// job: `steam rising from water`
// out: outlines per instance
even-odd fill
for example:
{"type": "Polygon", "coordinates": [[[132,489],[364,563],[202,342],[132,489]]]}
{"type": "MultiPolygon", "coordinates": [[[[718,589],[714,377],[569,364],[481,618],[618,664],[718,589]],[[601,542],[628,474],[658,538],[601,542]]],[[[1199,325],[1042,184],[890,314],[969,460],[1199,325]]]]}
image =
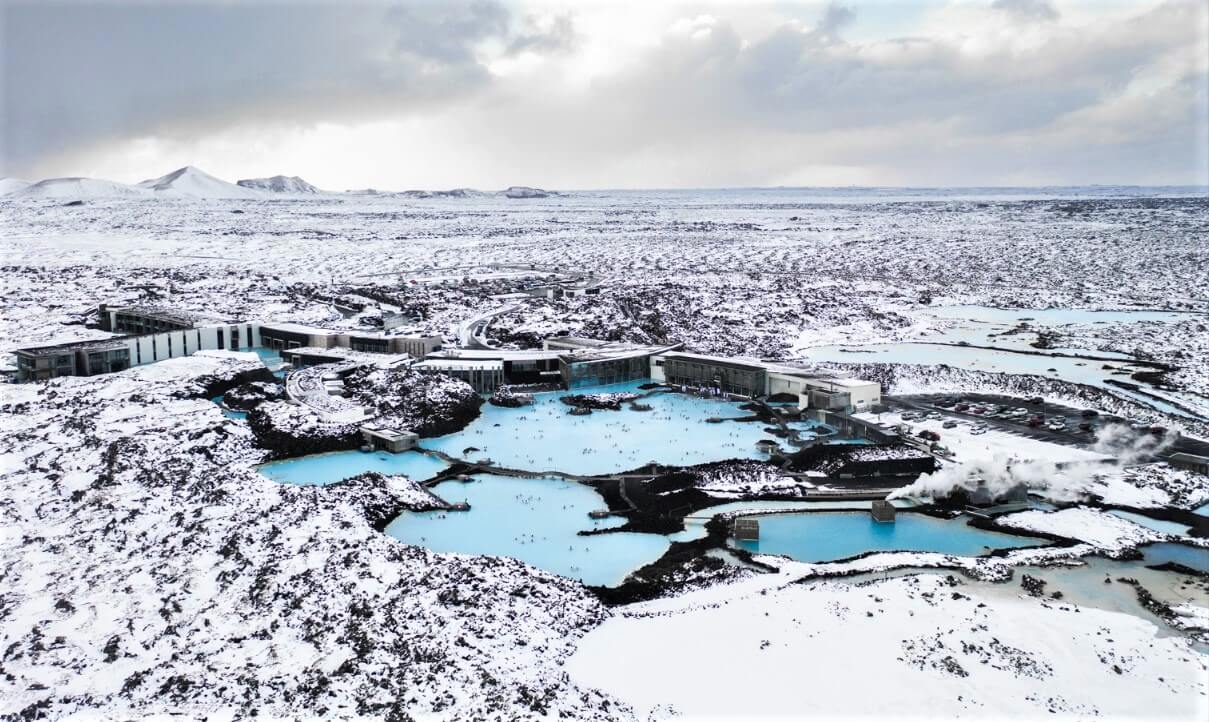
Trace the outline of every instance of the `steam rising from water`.
{"type": "MultiPolygon", "coordinates": [[[[1102,473],[1111,467],[1096,461],[1082,461],[1059,463],[1047,461],[1024,461],[998,453],[992,458],[947,465],[930,474],[923,475],[915,482],[890,494],[888,498],[908,498],[934,499],[941,498],[958,489],[975,490],[983,480],[987,489],[997,497],[1022,484],[1032,491],[1044,491],[1046,496],[1059,500],[1075,500],[1086,495],[1088,486],[1094,481],[1097,473],[1102,473]]],[[[1099,428],[1092,450],[1117,460],[1120,465],[1134,464],[1147,459],[1171,446],[1179,436],[1168,430],[1162,437],[1149,433],[1139,433],[1120,423],[1099,428]]]]}

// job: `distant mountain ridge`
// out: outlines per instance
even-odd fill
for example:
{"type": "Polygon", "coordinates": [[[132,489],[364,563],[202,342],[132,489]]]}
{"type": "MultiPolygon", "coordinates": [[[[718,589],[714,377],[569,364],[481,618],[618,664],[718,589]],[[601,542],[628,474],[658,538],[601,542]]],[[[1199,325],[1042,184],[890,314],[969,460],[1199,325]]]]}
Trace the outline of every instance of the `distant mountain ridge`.
{"type": "Polygon", "coordinates": [[[261,200],[279,196],[337,195],[421,199],[504,197],[514,199],[533,199],[561,196],[559,192],[524,186],[512,186],[502,191],[485,191],[469,188],[455,188],[447,190],[410,190],[398,192],[369,189],[333,193],[321,190],[298,176],[277,175],[260,178],[243,179],[233,183],[217,178],[194,166],[185,166],[157,178],[148,179],[135,184],[127,184],[98,178],[76,177],[50,178],[33,183],[15,178],[0,178],[0,195],[6,198],[53,199],[76,201],[112,198],[178,198],[226,200],[261,200]]]}
{"type": "Polygon", "coordinates": [[[74,200],[108,198],[149,196],[153,193],[146,189],[106,180],[80,177],[66,177],[45,179],[9,193],[7,197],[39,199],[57,199],[74,200]]]}
{"type": "Polygon", "coordinates": [[[30,186],[31,182],[20,179],[6,177],[0,179],[0,196],[6,195],[12,193],[22,190],[30,186]]]}

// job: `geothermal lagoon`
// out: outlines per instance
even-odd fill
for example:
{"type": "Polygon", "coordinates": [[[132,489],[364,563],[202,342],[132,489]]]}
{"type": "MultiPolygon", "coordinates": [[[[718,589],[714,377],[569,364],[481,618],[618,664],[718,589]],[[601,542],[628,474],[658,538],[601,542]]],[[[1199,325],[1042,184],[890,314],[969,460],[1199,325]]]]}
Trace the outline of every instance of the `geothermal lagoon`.
{"type": "MultiPolygon", "coordinates": [[[[421,441],[421,447],[466,460],[491,459],[495,466],[536,472],[553,471],[579,475],[596,475],[628,471],[653,461],[669,465],[690,465],[735,458],[764,458],[764,454],[755,447],[758,440],[778,440],[764,431],[765,425],[759,421],[707,423],[708,418],[732,419],[752,416],[736,402],[663,391],[644,396],[640,401],[653,407],[651,411],[633,411],[624,403],[620,411],[598,410],[587,416],[569,415],[571,407],[559,400],[567,391],[534,394],[534,404],[512,409],[485,404],[479,417],[460,432],[421,441]]],[[[645,393],[637,387],[649,382],[641,381],[574,390],[578,394],[613,393],[645,393]]]]}
{"type": "Polygon", "coordinates": [[[759,517],[760,538],[754,541],[730,540],[733,546],[753,553],[786,556],[801,562],[828,562],[853,557],[867,552],[886,551],[932,552],[962,556],[981,556],[993,550],[1048,545],[1046,540],[988,531],[969,526],[964,518],[942,519],[916,513],[899,513],[894,523],[875,522],[867,512],[831,512],[763,515],[759,517]]]}

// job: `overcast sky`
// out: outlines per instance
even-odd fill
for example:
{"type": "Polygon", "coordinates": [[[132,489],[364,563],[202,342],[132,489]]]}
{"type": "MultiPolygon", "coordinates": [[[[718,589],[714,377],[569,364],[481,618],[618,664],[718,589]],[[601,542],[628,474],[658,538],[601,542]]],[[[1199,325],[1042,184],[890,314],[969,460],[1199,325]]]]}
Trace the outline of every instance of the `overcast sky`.
{"type": "Polygon", "coordinates": [[[190,163],[228,180],[278,174],[299,175],[326,189],[497,188],[520,184],[563,189],[799,185],[892,185],[1209,184],[1209,4],[1202,0],[852,0],[845,2],[460,2],[78,2],[1,0],[0,174],[30,179],[79,174],[135,183],[190,163]]]}

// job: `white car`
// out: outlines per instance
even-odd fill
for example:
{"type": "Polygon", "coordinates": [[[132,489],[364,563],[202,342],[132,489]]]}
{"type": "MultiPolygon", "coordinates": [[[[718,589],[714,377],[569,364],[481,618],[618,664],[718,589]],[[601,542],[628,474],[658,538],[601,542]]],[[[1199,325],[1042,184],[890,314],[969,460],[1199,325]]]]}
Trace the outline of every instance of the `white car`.
{"type": "Polygon", "coordinates": [[[983,426],[978,426],[971,429],[970,433],[973,435],[978,435],[987,433],[987,428],[983,426]]]}

